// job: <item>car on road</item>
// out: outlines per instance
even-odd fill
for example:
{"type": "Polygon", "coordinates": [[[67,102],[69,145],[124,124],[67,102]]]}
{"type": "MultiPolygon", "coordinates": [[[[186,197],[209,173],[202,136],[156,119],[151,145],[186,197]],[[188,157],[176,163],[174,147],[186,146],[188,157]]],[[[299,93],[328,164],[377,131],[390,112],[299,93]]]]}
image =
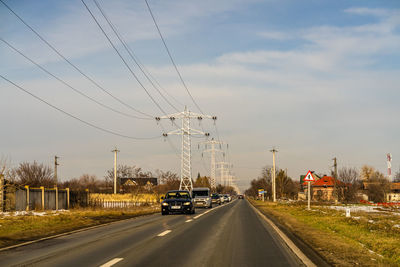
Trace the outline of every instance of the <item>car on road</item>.
{"type": "Polygon", "coordinates": [[[238,199],[244,199],[244,196],[242,195],[238,195],[238,199]]]}
{"type": "Polygon", "coordinates": [[[219,194],[220,200],[221,200],[221,204],[224,204],[226,202],[225,198],[223,194],[219,194]]]}
{"type": "Polygon", "coordinates": [[[220,205],[222,204],[220,195],[215,193],[214,194],[213,193],[211,197],[212,199],[212,204],[216,204],[220,205]]]}
{"type": "Polygon", "coordinates": [[[162,215],[166,215],[170,213],[184,213],[193,214],[195,213],[195,209],[194,202],[191,196],[189,191],[183,190],[171,190],[166,193],[165,197],[162,198],[161,207],[161,211],[162,215]]]}
{"type": "Polygon", "coordinates": [[[222,196],[225,203],[226,201],[226,203],[230,202],[229,196],[227,194],[223,194],[222,196]]]}
{"type": "Polygon", "coordinates": [[[199,207],[212,208],[212,203],[211,192],[210,188],[205,187],[203,188],[193,188],[192,191],[192,196],[194,200],[194,203],[195,207],[199,207]]]}

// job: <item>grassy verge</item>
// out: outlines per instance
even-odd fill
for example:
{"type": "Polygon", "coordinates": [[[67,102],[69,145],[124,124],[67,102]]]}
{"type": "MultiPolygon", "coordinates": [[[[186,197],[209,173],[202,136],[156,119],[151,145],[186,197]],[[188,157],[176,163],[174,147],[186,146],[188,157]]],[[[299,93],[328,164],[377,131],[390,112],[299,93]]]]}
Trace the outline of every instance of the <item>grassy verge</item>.
{"type": "Polygon", "coordinates": [[[358,212],[353,212],[351,218],[346,218],[344,212],[331,209],[326,206],[313,206],[311,211],[307,211],[305,205],[296,203],[274,203],[249,200],[253,205],[266,215],[275,219],[284,227],[296,235],[321,255],[328,262],[336,266],[400,266],[400,216],[390,212],[368,213],[362,211],[358,212]]]}
{"type": "Polygon", "coordinates": [[[73,210],[55,213],[51,212],[42,213],[41,216],[33,215],[13,216],[13,215],[0,217],[0,247],[4,247],[12,245],[70,231],[120,220],[154,213],[159,211],[159,207],[148,207],[139,207],[127,210],[91,210],[87,209],[73,210]]]}

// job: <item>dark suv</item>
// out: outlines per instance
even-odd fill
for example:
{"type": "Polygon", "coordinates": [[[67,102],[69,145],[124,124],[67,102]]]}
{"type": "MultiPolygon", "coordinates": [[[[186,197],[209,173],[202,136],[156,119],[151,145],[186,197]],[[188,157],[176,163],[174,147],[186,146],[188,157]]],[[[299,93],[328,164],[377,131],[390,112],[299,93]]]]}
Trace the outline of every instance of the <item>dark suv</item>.
{"type": "Polygon", "coordinates": [[[195,213],[195,209],[194,205],[193,200],[190,195],[189,191],[179,190],[171,190],[173,191],[168,191],[166,195],[162,198],[163,200],[161,204],[161,211],[162,215],[166,215],[173,212],[186,213],[193,214],[195,213]]]}

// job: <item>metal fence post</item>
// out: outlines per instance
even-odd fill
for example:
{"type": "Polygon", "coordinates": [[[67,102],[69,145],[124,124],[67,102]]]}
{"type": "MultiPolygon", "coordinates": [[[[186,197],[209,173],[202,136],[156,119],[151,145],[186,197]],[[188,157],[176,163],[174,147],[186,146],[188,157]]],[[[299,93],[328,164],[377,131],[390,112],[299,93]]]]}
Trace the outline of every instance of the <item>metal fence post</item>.
{"type": "Polygon", "coordinates": [[[67,209],[69,209],[70,203],[70,192],[69,188],[66,188],[67,198],[67,209]]]}
{"type": "Polygon", "coordinates": [[[4,205],[5,207],[4,202],[4,175],[0,174],[0,210],[1,212],[4,211],[4,205]]]}
{"type": "Polygon", "coordinates": [[[41,200],[42,204],[41,202],[42,206],[42,210],[46,209],[45,208],[45,204],[44,201],[45,197],[45,193],[44,186],[42,186],[40,187],[41,191],[41,200]]]}
{"type": "Polygon", "coordinates": [[[26,191],[26,203],[27,201],[26,206],[26,211],[29,211],[29,198],[30,200],[29,195],[29,185],[25,185],[26,191]]]}
{"type": "Polygon", "coordinates": [[[58,210],[58,188],[56,185],[55,190],[55,202],[56,206],[55,209],[58,210]]]}
{"type": "Polygon", "coordinates": [[[90,202],[89,189],[85,189],[85,190],[87,193],[87,198],[86,205],[89,206],[90,202]]]}

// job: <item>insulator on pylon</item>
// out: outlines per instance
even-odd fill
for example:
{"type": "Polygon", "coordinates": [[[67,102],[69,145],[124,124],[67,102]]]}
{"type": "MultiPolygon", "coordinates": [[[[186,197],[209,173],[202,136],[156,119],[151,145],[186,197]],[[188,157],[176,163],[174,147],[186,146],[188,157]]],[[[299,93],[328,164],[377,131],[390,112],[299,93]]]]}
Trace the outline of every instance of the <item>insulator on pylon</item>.
{"type": "Polygon", "coordinates": [[[223,153],[223,157],[225,157],[225,153],[223,153]]]}
{"type": "Polygon", "coordinates": [[[209,133],[205,133],[205,137],[206,135],[207,137],[211,135],[209,133]]]}
{"type": "Polygon", "coordinates": [[[172,121],[176,120],[175,119],[175,117],[170,117],[169,119],[172,121]]]}
{"type": "Polygon", "coordinates": [[[198,143],[198,151],[200,149],[200,145],[198,143]]]}
{"type": "Polygon", "coordinates": [[[154,118],[158,121],[160,121],[161,118],[160,117],[156,117],[154,118]]]}
{"type": "Polygon", "coordinates": [[[216,118],[218,117],[214,116],[212,118],[214,121],[218,119],[216,118]]]}
{"type": "Polygon", "coordinates": [[[163,133],[163,136],[166,137],[169,135],[167,133],[163,133]]]}
{"type": "Polygon", "coordinates": [[[202,117],[200,116],[196,118],[199,120],[202,120],[202,117]]]}
{"type": "Polygon", "coordinates": [[[202,156],[203,159],[203,153],[201,154],[202,156]]]}

